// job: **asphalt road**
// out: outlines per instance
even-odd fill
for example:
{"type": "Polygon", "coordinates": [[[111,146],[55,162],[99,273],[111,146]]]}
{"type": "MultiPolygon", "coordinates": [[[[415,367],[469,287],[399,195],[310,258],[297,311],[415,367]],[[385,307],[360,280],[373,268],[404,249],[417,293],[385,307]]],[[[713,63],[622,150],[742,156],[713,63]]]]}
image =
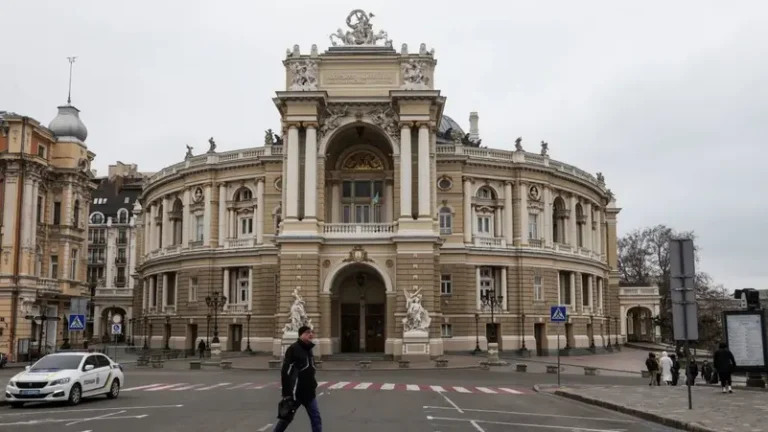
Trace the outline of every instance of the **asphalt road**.
{"type": "MultiPolygon", "coordinates": [[[[551,379],[548,375],[464,370],[445,371],[318,372],[318,380],[322,382],[318,399],[326,431],[364,430],[368,432],[481,432],[524,431],[639,432],[672,430],[631,417],[550,395],[535,393],[531,385],[551,379]]],[[[274,422],[279,393],[277,372],[149,370],[126,370],[127,382],[119,398],[112,401],[100,396],[75,407],[51,405],[30,405],[20,409],[0,406],[0,430],[47,432],[132,432],[137,430],[170,432],[183,431],[269,432],[274,422]]],[[[306,414],[300,409],[290,430],[310,431],[306,414]]],[[[623,380],[610,377],[581,377],[595,384],[605,379],[616,385],[623,380]]],[[[632,385],[645,385],[645,380],[632,380],[632,385]]]]}

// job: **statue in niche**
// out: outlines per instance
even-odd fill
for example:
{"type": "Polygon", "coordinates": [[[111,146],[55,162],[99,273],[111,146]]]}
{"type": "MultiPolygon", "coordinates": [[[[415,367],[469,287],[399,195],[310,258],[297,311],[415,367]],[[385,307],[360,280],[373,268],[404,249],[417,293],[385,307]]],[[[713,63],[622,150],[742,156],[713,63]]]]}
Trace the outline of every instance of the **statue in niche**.
{"type": "Polygon", "coordinates": [[[428,331],[431,321],[428,311],[423,306],[421,303],[422,297],[421,288],[419,288],[412,293],[410,293],[404,289],[404,293],[406,298],[406,315],[402,321],[405,332],[412,331],[428,331]]]}
{"type": "Polygon", "coordinates": [[[299,294],[300,289],[298,286],[292,293],[294,301],[290,309],[290,323],[285,325],[283,331],[286,332],[296,332],[301,326],[305,326],[313,327],[311,319],[307,317],[305,306],[305,302],[299,294]]]}

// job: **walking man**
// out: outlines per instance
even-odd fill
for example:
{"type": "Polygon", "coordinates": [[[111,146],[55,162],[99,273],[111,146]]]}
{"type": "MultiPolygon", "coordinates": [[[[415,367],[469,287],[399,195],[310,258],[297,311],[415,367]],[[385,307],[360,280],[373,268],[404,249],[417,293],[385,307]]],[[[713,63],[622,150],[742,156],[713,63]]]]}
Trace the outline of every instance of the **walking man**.
{"type": "Polygon", "coordinates": [[[657,377],[659,373],[659,366],[654,353],[650,353],[646,361],[646,366],[650,376],[650,381],[649,386],[653,386],[657,381],[657,377]]]}
{"type": "Polygon", "coordinates": [[[317,383],[315,377],[315,366],[312,352],[314,333],[310,327],[303,326],[298,329],[299,339],[287,348],[285,354],[281,372],[282,392],[283,399],[281,405],[279,420],[275,426],[273,432],[284,432],[292,421],[296,409],[301,405],[305,408],[309,416],[312,432],[322,432],[322,425],[320,413],[316,398],[317,383]],[[289,413],[283,413],[282,407],[289,403],[292,407],[289,413]]]}
{"type": "Polygon", "coordinates": [[[206,345],[205,341],[201,339],[199,343],[197,348],[199,353],[199,358],[202,359],[203,359],[205,355],[206,345]]]}
{"type": "Polygon", "coordinates": [[[731,351],[727,347],[727,345],[724,341],[719,344],[719,349],[714,353],[713,362],[721,383],[723,393],[732,393],[732,387],[731,376],[736,366],[735,359],[731,351]]]}

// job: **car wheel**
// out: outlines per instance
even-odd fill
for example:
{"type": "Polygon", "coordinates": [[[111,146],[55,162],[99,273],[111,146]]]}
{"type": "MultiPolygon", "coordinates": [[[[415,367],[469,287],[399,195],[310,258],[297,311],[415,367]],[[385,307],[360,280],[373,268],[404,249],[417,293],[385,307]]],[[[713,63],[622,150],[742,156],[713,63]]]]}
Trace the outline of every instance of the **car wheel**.
{"type": "Polygon", "coordinates": [[[107,398],[110,399],[115,399],[119,396],[120,388],[120,384],[118,379],[113,379],[110,389],[110,390],[107,394],[107,398]]]}
{"type": "Polygon", "coordinates": [[[81,402],[82,396],[82,391],[81,386],[77,383],[75,383],[70,390],[68,401],[69,405],[77,405],[81,402]]]}
{"type": "Polygon", "coordinates": [[[24,405],[24,403],[22,402],[11,402],[10,405],[13,408],[22,408],[24,405]]]}

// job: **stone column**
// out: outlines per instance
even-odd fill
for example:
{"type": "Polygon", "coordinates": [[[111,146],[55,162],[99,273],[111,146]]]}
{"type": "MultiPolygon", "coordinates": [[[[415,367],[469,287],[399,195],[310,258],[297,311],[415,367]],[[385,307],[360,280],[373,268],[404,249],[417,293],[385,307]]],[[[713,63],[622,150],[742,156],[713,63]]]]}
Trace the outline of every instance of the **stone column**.
{"type": "Polygon", "coordinates": [[[598,307],[601,311],[603,315],[605,314],[604,307],[604,301],[603,284],[603,280],[601,277],[597,279],[598,302],[598,307]]]}
{"type": "Polygon", "coordinates": [[[592,221],[592,208],[591,202],[586,202],[584,209],[586,216],[586,222],[584,230],[584,247],[588,250],[592,251],[593,249],[592,242],[593,238],[592,221]]]}
{"type": "Polygon", "coordinates": [[[95,304],[94,308],[93,327],[93,336],[97,337],[99,342],[100,342],[102,336],[101,329],[101,306],[95,304]]]}
{"type": "Polygon", "coordinates": [[[152,206],[148,204],[143,210],[143,214],[142,217],[143,221],[144,237],[144,255],[150,253],[152,249],[151,244],[151,234],[152,212],[152,206]]]}
{"type": "MultiPolygon", "coordinates": [[[[396,330],[396,320],[399,319],[395,316],[397,304],[397,292],[387,292],[386,295],[386,339],[390,339],[394,340],[400,336],[395,334],[396,330]]],[[[393,354],[401,354],[398,352],[393,354]]]]}
{"type": "Polygon", "coordinates": [[[540,221],[543,231],[544,245],[550,247],[552,246],[553,232],[553,212],[551,190],[549,187],[544,187],[543,190],[544,209],[543,214],[543,220],[540,221]]]}
{"type": "Polygon", "coordinates": [[[65,189],[65,195],[63,199],[64,200],[61,218],[62,225],[69,226],[73,225],[73,215],[72,211],[73,209],[74,199],[73,184],[70,182],[68,182],[65,189]]]}
{"type": "Polygon", "coordinates": [[[411,198],[412,194],[411,190],[412,180],[411,132],[409,125],[401,125],[400,168],[400,218],[407,219],[412,219],[411,198]]]}
{"type": "Polygon", "coordinates": [[[384,196],[384,217],[382,218],[382,222],[391,223],[394,221],[394,213],[393,202],[394,198],[393,184],[390,180],[386,180],[384,184],[385,185],[384,196]]]}
{"type": "Polygon", "coordinates": [[[148,279],[144,279],[144,281],[142,285],[142,309],[146,315],[146,313],[148,309],[148,296],[149,294],[148,279]]]}
{"type": "Polygon", "coordinates": [[[504,187],[504,196],[505,200],[504,215],[504,223],[503,227],[504,235],[508,247],[513,245],[514,236],[513,233],[513,209],[512,186],[512,182],[505,182],[504,187]]]}
{"type": "Polygon", "coordinates": [[[192,224],[193,226],[190,216],[191,192],[187,187],[184,191],[182,200],[183,208],[181,224],[182,224],[182,248],[188,248],[189,244],[190,232],[192,224]]]}
{"type": "Polygon", "coordinates": [[[598,254],[602,254],[604,249],[603,246],[603,225],[604,221],[603,214],[603,208],[597,208],[596,215],[597,223],[596,228],[595,250],[598,254]]]}
{"type": "Polygon", "coordinates": [[[431,216],[430,172],[429,129],[427,124],[421,124],[419,128],[418,139],[418,197],[419,207],[418,212],[419,218],[429,219],[431,216]]]}
{"type": "Polygon", "coordinates": [[[576,278],[575,280],[576,272],[569,272],[569,285],[572,310],[573,310],[574,314],[578,308],[578,305],[576,297],[576,278]]]}
{"type": "Polygon", "coordinates": [[[156,306],[156,278],[155,276],[151,276],[147,279],[149,279],[149,294],[148,303],[147,307],[148,309],[153,307],[156,306]]]}
{"type": "Polygon", "coordinates": [[[528,193],[527,189],[528,185],[522,183],[519,185],[520,203],[520,209],[521,241],[521,245],[527,245],[529,241],[528,229],[528,193]]]}
{"type": "MultiPolygon", "coordinates": [[[[331,332],[332,326],[332,320],[333,318],[331,308],[331,298],[330,293],[321,292],[319,296],[320,324],[319,335],[321,339],[328,339],[328,353],[330,354],[332,350],[331,332]]],[[[391,320],[389,315],[387,313],[387,323],[391,320]]],[[[321,354],[326,354],[322,351],[321,349],[321,354]]]]}
{"type": "Polygon", "coordinates": [[[476,308],[478,311],[481,310],[481,297],[480,288],[481,270],[479,266],[476,266],[476,279],[475,283],[476,289],[475,287],[476,295],[476,308]]]}
{"type": "Polygon", "coordinates": [[[331,219],[330,223],[341,223],[340,210],[340,203],[341,199],[340,192],[340,184],[337,180],[332,180],[331,189],[331,219]]]}
{"type": "MultiPolygon", "coordinates": [[[[16,204],[18,177],[11,177],[10,175],[6,175],[5,180],[5,186],[3,200],[2,204],[5,211],[3,211],[3,228],[5,233],[15,233],[18,228],[18,222],[16,219],[16,212],[6,210],[9,209],[14,209],[16,204]]],[[[2,241],[3,249],[12,248],[15,243],[15,236],[11,235],[4,235],[2,241]]]]}
{"type": "Polygon", "coordinates": [[[317,207],[317,138],[315,126],[310,124],[306,128],[305,164],[304,211],[304,219],[316,219],[317,207]]]}
{"type": "Polygon", "coordinates": [[[168,304],[168,274],[163,272],[162,277],[162,310],[165,311],[165,309],[168,304]]]}
{"type": "Polygon", "coordinates": [[[468,244],[472,243],[473,226],[472,207],[472,185],[471,187],[472,180],[466,176],[463,180],[463,207],[464,213],[463,220],[464,218],[463,224],[464,242],[468,244]]]}
{"type": "Polygon", "coordinates": [[[287,179],[283,182],[283,186],[286,190],[285,217],[286,220],[296,220],[298,217],[298,210],[299,166],[299,132],[296,125],[292,124],[288,126],[288,136],[286,148],[287,154],[287,179]]]}
{"type": "Polygon", "coordinates": [[[627,332],[627,320],[625,306],[621,305],[619,309],[620,309],[619,324],[620,322],[620,331],[619,336],[626,336],[627,332]]]}
{"type": "Polygon", "coordinates": [[[226,214],[227,212],[227,217],[228,221],[227,223],[229,228],[228,232],[229,232],[228,236],[233,239],[238,238],[239,234],[238,231],[239,227],[238,226],[237,215],[234,209],[227,209],[226,214]]]}
{"type": "Polygon", "coordinates": [[[577,220],[576,209],[577,201],[575,195],[571,195],[569,198],[569,208],[570,210],[568,220],[568,224],[567,243],[571,245],[574,249],[578,247],[577,228],[577,220]]]}
{"type": "Polygon", "coordinates": [[[170,240],[172,232],[172,229],[170,221],[170,208],[172,204],[170,197],[167,196],[163,198],[163,214],[161,215],[162,225],[162,234],[161,247],[163,248],[167,247],[171,244],[170,240]]]}
{"type": "Polygon", "coordinates": [[[502,306],[502,310],[507,312],[508,308],[508,288],[507,271],[507,267],[501,267],[501,284],[502,306]]]}
{"type": "MultiPolygon", "coordinates": [[[[658,325],[654,325],[654,333],[656,341],[660,340],[661,336],[661,327],[658,325]]],[[[653,310],[654,316],[659,316],[660,310],[659,304],[655,304],[653,310]]]]}
{"type": "Polygon", "coordinates": [[[265,178],[258,178],[256,181],[256,188],[257,208],[255,209],[256,215],[255,228],[254,226],[255,232],[256,244],[260,245],[263,244],[264,224],[264,213],[266,209],[264,195],[265,178]]]}
{"type": "Polygon", "coordinates": [[[203,245],[208,247],[211,243],[211,226],[212,204],[212,188],[210,184],[206,184],[204,188],[204,234],[203,245]]]}
{"type": "Polygon", "coordinates": [[[252,293],[253,295],[253,268],[249,266],[248,271],[248,290],[247,309],[250,313],[252,310],[253,298],[252,293]]]}
{"type": "Polygon", "coordinates": [[[494,227],[493,231],[494,237],[498,238],[502,236],[502,231],[503,221],[502,212],[501,208],[497,207],[494,211],[494,227]]]}
{"type": "Polygon", "coordinates": [[[35,179],[33,182],[32,194],[31,199],[32,211],[30,227],[30,242],[31,248],[35,249],[36,245],[36,240],[38,217],[37,219],[38,205],[38,200],[40,181],[35,179]]]}
{"type": "Polygon", "coordinates": [[[227,238],[229,237],[227,231],[227,221],[226,198],[227,187],[225,183],[219,183],[218,214],[219,221],[218,222],[219,235],[218,238],[218,243],[220,247],[223,247],[227,238]]]}
{"type": "Polygon", "coordinates": [[[594,301],[593,291],[594,289],[594,276],[592,275],[588,275],[588,303],[591,314],[595,312],[594,301]]]}
{"type": "Polygon", "coordinates": [[[222,295],[227,297],[227,302],[226,300],[225,306],[231,303],[230,288],[230,275],[229,268],[225,267],[223,270],[223,282],[222,295]]]}
{"type": "Polygon", "coordinates": [[[32,214],[33,189],[34,189],[33,180],[27,177],[24,182],[23,192],[22,219],[21,223],[22,243],[23,247],[27,248],[34,247],[31,243],[31,222],[33,217],[32,214]]]}

